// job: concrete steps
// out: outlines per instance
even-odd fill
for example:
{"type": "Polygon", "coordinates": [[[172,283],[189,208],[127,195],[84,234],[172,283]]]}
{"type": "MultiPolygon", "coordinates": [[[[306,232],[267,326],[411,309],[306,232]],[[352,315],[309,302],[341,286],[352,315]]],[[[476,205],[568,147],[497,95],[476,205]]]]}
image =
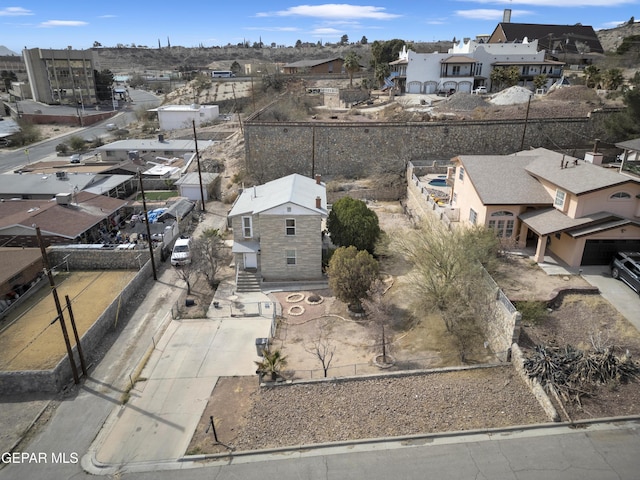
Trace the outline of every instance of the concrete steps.
{"type": "Polygon", "coordinates": [[[261,292],[261,278],[258,272],[244,271],[238,272],[236,291],[239,292],[261,292]]]}

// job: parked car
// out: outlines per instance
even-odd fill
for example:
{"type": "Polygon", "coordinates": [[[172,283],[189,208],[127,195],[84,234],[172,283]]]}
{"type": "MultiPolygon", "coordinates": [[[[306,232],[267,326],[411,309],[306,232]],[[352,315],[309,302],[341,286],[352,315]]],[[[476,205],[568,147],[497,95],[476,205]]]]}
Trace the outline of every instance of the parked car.
{"type": "Polygon", "coordinates": [[[70,158],[70,163],[80,163],[81,161],[81,155],[79,154],[72,154],[70,158]]]}
{"type": "Polygon", "coordinates": [[[640,294],[640,252],[619,252],[614,255],[610,265],[611,274],[614,279],[619,279],[626,283],[635,291],[640,294]]]}
{"type": "Polygon", "coordinates": [[[191,243],[189,238],[180,238],[176,240],[171,256],[171,266],[180,266],[190,264],[192,260],[191,255],[191,243]]]}
{"type": "Polygon", "coordinates": [[[110,124],[106,124],[106,127],[107,131],[114,131],[118,129],[117,125],[113,123],[108,123],[110,124]]]}
{"type": "Polygon", "coordinates": [[[483,94],[487,94],[487,90],[486,86],[480,86],[473,90],[473,91],[474,94],[478,95],[483,94]]]}

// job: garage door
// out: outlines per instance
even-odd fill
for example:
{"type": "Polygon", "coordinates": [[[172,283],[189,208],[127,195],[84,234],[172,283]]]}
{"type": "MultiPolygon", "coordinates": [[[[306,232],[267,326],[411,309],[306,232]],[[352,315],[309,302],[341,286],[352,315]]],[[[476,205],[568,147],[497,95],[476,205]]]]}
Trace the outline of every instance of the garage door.
{"type": "Polygon", "coordinates": [[[581,265],[607,265],[616,251],[640,251],[640,240],[587,240],[585,246],[581,263],[581,265]]]}

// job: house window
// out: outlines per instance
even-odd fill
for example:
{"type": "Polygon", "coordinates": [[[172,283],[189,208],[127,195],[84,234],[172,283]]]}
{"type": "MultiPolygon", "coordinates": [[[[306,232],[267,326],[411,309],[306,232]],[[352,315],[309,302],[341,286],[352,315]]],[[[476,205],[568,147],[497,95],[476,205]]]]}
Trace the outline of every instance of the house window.
{"type": "Polygon", "coordinates": [[[469,215],[469,219],[470,223],[475,225],[477,221],[477,212],[475,212],[471,207],[469,215]]]}
{"type": "Polygon", "coordinates": [[[285,251],[286,255],[286,264],[289,265],[296,265],[296,250],[287,250],[285,251]]]}
{"type": "Polygon", "coordinates": [[[453,199],[452,203],[455,205],[457,202],[457,194],[455,191],[453,194],[453,199]]]}
{"type": "Polygon", "coordinates": [[[452,70],[453,76],[459,76],[461,71],[461,67],[459,66],[453,66],[452,70]]]}
{"type": "Polygon", "coordinates": [[[252,233],[252,218],[249,216],[244,216],[246,217],[242,217],[243,233],[243,237],[246,238],[250,238],[253,236],[252,233]]]}
{"type": "Polygon", "coordinates": [[[612,200],[621,200],[630,199],[631,197],[631,195],[629,193],[625,192],[617,192],[608,197],[612,200]]]}
{"type": "Polygon", "coordinates": [[[554,206],[560,209],[563,209],[565,204],[566,196],[566,192],[563,191],[558,189],[557,191],[556,189],[556,195],[554,201],[554,206]]]}
{"type": "Polygon", "coordinates": [[[464,179],[465,172],[463,167],[460,167],[459,170],[459,174],[458,179],[461,181],[465,180],[464,179]]]}
{"type": "Polygon", "coordinates": [[[499,238],[512,238],[515,223],[514,218],[514,214],[508,211],[498,211],[491,214],[488,225],[488,228],[494,231],[499,238]]]}
{"type": "Polygon", "coordinates": [[[296,223],[295,219],[287,219],[285,220],[286,228],[286,235],[289,236],[295,236],[296,232],[296,223]]]}

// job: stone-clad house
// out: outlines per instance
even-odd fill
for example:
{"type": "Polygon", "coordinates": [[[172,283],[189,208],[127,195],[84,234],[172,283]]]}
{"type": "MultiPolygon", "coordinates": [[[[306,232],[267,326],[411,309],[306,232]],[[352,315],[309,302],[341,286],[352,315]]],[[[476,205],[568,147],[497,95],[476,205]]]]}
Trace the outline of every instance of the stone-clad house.
{"type": "Polygon", "coordinates": [[[259,281],[309,281],[322,279],[322,222],[327,216],[326,185],[322,183],[319,174],[313,179],[297,174],[293,174],[266,183],[245,189],[236,200],[228,215],[233,232],[233,252],[237,273],[248,271],[255,273],[259,281]]]}

